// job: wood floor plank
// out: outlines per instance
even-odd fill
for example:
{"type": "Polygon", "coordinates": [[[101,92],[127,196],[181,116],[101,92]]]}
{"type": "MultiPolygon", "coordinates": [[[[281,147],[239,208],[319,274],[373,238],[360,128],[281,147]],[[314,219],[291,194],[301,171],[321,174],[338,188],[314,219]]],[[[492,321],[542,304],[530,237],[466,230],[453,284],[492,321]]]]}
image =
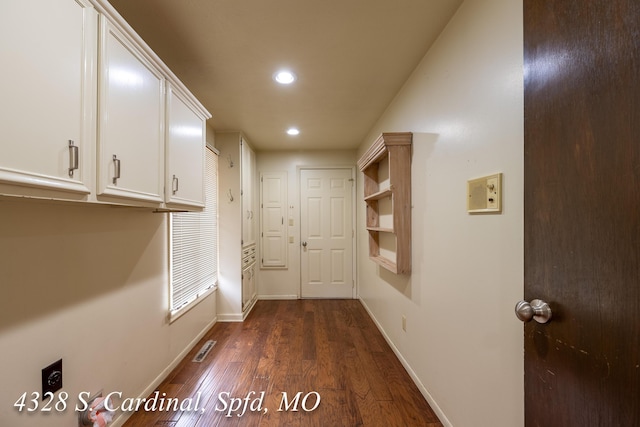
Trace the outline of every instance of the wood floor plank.
{"type": "Polygon", "coordinates": [[[404,413],[403,418],[413,420],[417,418],[429,423],[439,423],[439,420],[419,391],[415,383],[406,381],[408,374],[398,359],[391,351],[384,353],[375,353],[373,356],[381,370],[387,373],[386,377],[388,386],[394,398],[394,402],[404,413]]]}
{"type": "Polygon", "coordinates": [[[199,395],[203,411],[188,411],[136,412],[125,422],[124,427],[199,427],[344,426],[403,426],[443,427],[358,300],[287,300],[283,301],[259,301],[243,323],[216,323],[212,328],[158,388],[159,393],[182,401],[199,395]],[[215,340],[216,344],[202,363],[191,362],[205,340],[215,340]],[[316,409],[304,411],[314,405],[316,393],[321,397],[316,409]],[[238,407],[229,412],[232,398],[238,407]],[[286,411],[283,401],[285,395],[290,406],[286,411]],[[246,403],[246,411],[241,414],[246,403]]]}
{"type": "Polygon", "coordinates": [[[364,396],[360,396],[349,390],[352,394],[351,397],[353,404],[357,407],[362,418],[363,425],[368,426],[375,426],[380,420],[384,420],[386,426],[393,427],[397,421],[397,423],[404,423],[403,419],[395,414],[396,409],[391,405],[386,405],[387,402],[380,402],[375,399],[371,393],[364,396]]]}
{"type": "Polygon", "coordinates": [[[339,368],[337,361],[340,355],[336,354],[337,349],[330,340],[330,332],[327,328],[327,304],[318,304],[318,308],[315,313],[314,331],[316,338],[316,367],[317,371],[316,382],[317,389],[327,389],[331,390],[344,389],[344,382],[339,380],[343,377],[337,375],[339,368]]]}
{"type": "Polygon", "coordinates": [[[371,387],[368,380],[368,374],[358,359],[356,350],[353,350],[344,354],[343,361],[343,374],[347,378],[348,384],[348,389],[363,400],[371,391],[371,387]]]}
{"type": "MultiPolygon", "coordinates": [[[[303,426],[314,426],[323,427],[327,426],[338,427],[346,427],[359,426],[363,425],[358,408],[354,405],[350,404],[346,396],[348,390],[331,390],[321,389],[316,391],[321,399],[317,409],[310,412],[302,413],[303,426]]],[[[315,401],[311,395],[306,402],[309,409],[315,405],[315,401]]]]}
{"type": "Polygon", "coordinates": [[[375,361],[370,351],[365,338],[362,334],[362,330],[358,328],[350,328],[351,336],[356,350],[357,358],[357,362],[366,373],[368,382],[374,397],[377,400],[385,400],[390,401],[394,399],[388,388],[386,376],[388,372],[381,370],[375,361]]]}
{"type": "Polygon", "coordinates": [[[303,339],[302,348],[302,360],[316,360],[316,354],[317,348],[315,326],[315,316],[313,311],[305,311],[304,315],[303,326],[302,341],[303,339]]]}

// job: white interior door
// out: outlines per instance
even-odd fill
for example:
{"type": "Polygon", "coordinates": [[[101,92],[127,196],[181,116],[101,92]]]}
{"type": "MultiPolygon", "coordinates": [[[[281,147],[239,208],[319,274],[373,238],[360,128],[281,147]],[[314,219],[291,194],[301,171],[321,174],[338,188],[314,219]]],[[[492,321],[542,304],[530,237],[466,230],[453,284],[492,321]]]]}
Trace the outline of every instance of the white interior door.
{"type": "Polygon", "coordinates": [[[353,253],[353,203],[354,199],[353,190],[354,181],[352,169],[302,169],[300,173],[301,205],[301,298],[354,298],[353,253]]]}

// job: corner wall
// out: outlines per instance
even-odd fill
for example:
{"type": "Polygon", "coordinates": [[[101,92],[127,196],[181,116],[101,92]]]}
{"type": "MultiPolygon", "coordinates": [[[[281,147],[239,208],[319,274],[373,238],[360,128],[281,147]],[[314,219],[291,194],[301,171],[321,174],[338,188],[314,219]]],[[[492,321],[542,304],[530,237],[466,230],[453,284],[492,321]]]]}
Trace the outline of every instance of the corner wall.
{"type": "MultiPolygon", "coordinates": [[[[523,295],[523,92],[522,3],[509,0],[489,0],[481,2],[466,0],[357,151],[360,156],[381,132],[414,131],[412,170],[412,228],[413,272],[411,276],[397,276],[380,269],[368,259],[364,203],[358,202],[358,243],[359,295],[446,425],[461,427],[489,426],[514,427],[523,425],[523,328],[513,313],[513,306],[523,295]],[[466,183],[468,179],[503,172],[503,213],[499,215],[469,215],[466,211],[466,183]],[[407,332],[402,331],[402,315],[407,316],[407,332]]],[[[362,173],[357,183],[362,189],[362,173]]]]}

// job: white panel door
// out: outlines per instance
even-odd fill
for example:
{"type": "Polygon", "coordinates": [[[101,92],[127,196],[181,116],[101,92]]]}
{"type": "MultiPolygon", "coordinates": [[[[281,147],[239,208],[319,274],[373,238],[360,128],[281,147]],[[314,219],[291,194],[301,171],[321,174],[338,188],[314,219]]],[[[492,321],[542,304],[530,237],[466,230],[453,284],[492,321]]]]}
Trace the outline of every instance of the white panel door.
{"type": "Polygon", "coordinates": [[[302,169],[300,175],[301,203],[301,298],[354,298],[353,260],[353,178],[351,169],[302,169]]]}

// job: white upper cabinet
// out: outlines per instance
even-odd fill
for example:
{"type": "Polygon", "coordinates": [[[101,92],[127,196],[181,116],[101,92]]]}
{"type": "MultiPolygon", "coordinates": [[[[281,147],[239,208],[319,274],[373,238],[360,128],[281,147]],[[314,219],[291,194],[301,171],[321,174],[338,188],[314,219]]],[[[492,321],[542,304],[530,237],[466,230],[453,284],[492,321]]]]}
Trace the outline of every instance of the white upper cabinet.
{"type": "Polygon", "coordinates": [[[100,38],[100,76],[98,133],[98,195],[132,199],[159,204],[163,202],[164,160],[164,76],[151,60],[125,33],[121,31],[109,20],[104,15],[101,19],[100,38]]]}
{"type": "Polygon", "coordinates": [[[86,200],[93,184],[92,168],[93,150],[95,143],[95,109],[97,45],[97,13],[88,1],[68,0],[9,1],[0,1],[0,60],[2,64],[0,83],[0,193],[86,200]]]}
{"type": "Polygon", "coordinates": [[[106,0],[0,0],[0,130],[0,195],[21,196],[185,210],[200,210],[204,205],[205,122],[211,116],[197,100],[106,0]]]}
{"type": "Polygon", "coordinates": [[[167,146],[166,157],[165,199],[168,206],[183,206],[204,207],[204,174],[205,126],[206,117],[200,109],[184,94],[170,83],[167,87],[167,123],[166,142],[167,146]]]}

